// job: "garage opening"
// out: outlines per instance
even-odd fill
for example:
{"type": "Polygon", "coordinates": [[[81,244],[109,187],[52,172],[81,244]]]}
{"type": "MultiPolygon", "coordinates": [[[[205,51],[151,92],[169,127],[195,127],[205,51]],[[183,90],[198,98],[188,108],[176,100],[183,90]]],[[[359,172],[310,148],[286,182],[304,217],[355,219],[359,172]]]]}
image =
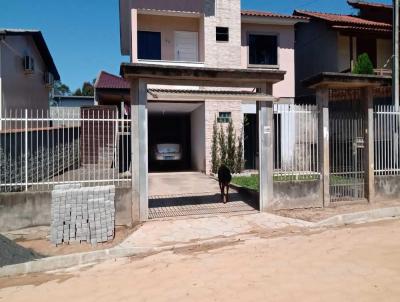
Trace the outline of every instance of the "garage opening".
{"type": "Polygon", "coordinates": [[[149,172],[191,171],[191,147],[190,114],[181,114],[167,113],[165,114],[150,114],[148,119],[149,125],[149,172]]]}
{"type": "Polygon", "coordinates": [[[257,208],[252,199],[239,193],[233,188],[230,192],[230,202],[226,204],[221,203],[218,181],[214,178],[206,174],[206,132],[211,126],[206,124],[206,102],[188,102],[178,101],[176,102],[148,102],[148,135],[149,192],[149,219],[166,218],[170,217],[232,213],[255,213],[257,208]]]}
{"type": "Polygon", "coordinates": [[[161,172],[191,172],[196,171],[201,172],[205,171],[204,163],[205,153],[205,126],[204,103],[200,102],[175,102],[161,103],[149,103],[148,128],[148,144],[149,156],[148,160],[150,173],[161,172]]]}

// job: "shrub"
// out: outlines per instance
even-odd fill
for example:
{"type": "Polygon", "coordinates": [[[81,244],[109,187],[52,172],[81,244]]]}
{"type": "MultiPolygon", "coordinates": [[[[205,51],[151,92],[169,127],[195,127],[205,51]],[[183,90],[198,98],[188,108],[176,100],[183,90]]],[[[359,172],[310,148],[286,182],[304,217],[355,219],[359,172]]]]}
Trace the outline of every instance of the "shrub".
{"type": "Polygon", "coordinates": [[[226,166],[230,169],[231,173],[235,171],[235,165],[236,141],[236,137],[233,123],[232,119],[231,119],[228,125],[227,130],[227,144],[226,142],[227,148],[227,152],[226,157],[227,155],[226,162],[226,166]]]}
{"type": "Polygon", "coordinates": [[[219,139],[218,135],[218,131],[217,118],[215,118],[214,125],[213,124],[212,142],[211,167],[212,173],[216,174],[218,172],[219,166],[219,156],[218,139],[219,139]]]}
{"type": "Polygon", "coordinates": [[[241,173],[243,169],[244,164],[243,151],[243,128],[240,132],[240,134],[237,138],[238,141],[237,146],[235,161],[235,173],[241,173]]]}
{"type": "Polygon", "coordinates": [[[374,70],[372,62],[369,57],[367,53],[363,53],[358,57],[352,72],[354,74],[364,74],[369,75],[374,74],[374,70]]]}
{"type": "Polygon", "coordinates": [[[225,132],[221,123],[219,134],[218,133],[219,151],[220,155],[219,160],[219,164],[222,165],[222,164],[226,165],[227,163],[227,147],[226,143],[225,132]]]}

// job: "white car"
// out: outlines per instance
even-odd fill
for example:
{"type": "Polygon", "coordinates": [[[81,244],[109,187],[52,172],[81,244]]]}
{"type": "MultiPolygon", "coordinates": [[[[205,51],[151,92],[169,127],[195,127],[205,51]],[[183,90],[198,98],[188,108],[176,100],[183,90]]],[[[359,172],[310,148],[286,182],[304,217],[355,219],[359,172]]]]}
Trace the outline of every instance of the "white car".
{"type": "Polygon", "coordinates": [[[166,144],[157,144],[155,150],[155,160],[160,161],[178,161],[182,160],[182,149],[180,144],[175,144],[170,143],[166,144]]]}

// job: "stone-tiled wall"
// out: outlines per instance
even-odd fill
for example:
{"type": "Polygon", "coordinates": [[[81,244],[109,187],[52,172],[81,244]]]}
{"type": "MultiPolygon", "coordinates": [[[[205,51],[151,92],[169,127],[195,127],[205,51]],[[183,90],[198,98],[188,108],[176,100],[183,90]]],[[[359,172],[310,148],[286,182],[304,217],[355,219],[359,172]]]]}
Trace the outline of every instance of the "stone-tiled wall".
{"type": "MultiPolygon", "coordinates": [[[[28,153],[27,157],[28,169],[28,183],[36,183],[48,179],[69,168],[77,165],[79,161],[78,152],[72,152],[72,150],[78,150],[78,143],[77,130],[74,135],[73,132],[66,129],[57,129],[45,131],[43,135],[37,134],[33,131],[28,133],[28,153]]],[[[26,161],[24,132],[17,132],[13,133],[5,133],[0,135],[0,184],[24,184],[26,180],[26,176],[25,163],[26,161]]],[[[0,192],[16,192],[24,190],[25,186],[8,186],[0,188],[0,192]]]]}
{"type": "Polygon", "coordinates": [[[205,0],[205,9],[204,30],[205,64],[210,67],[231,68],[240,68],[241,64],[241,15],[240,0],[205,0]],[[221,27],[229,27],[229,42],[216,42],[216,26],[221,27]]]}

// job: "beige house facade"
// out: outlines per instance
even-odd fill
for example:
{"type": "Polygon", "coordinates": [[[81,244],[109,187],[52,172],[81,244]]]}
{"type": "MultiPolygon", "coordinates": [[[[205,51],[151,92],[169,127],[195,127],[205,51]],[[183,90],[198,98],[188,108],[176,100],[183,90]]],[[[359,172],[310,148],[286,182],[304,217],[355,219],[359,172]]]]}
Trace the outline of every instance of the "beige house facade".
{"type": "MultiPolygon", "coordinates": [[[[307,22],[307,18],[280,15],[267,12],[249,11],[241,11],[241,0],[166,1],[146,0],[120,0],[121,53],[130,57],[131,63],[153,65],[227,69],[242,70],[276,70],[285,72],[285,79],[274,85],[272,91],[265,92],[277,98],[278,102],[292,103],[295,97],[294,26],[299,22],[307,22]]],[[[227,121],[232,120],[236,132],[247,131],[244,126],[247,120],[253,121],[252,127],[256,127],[256,96],[251,93],[258,93],[248,88],[234,87],[228,89],[224,88],[199,86],[180,86],[171,84],[167,86],[149,85],[148,101],[149,129],[151,123],[159,123],[161,119],[169,120],[183,119],[187,119],[188,134],[181,144],[190,144],[187,164],[184,169],[211,173],[212,130],[215,121],[224,129],[227,125],[227,121]]],[[[245,158],[248,169],[257,169],[257,145],[256,138],[253,134],[250,141],[245,141],[245,158]]],[[[163,127],[156,136],[149,130],[149,157],[151,151],[158,142],[167,142],[168,137],[174,141],[173,135],[169,135],[167,127],[163,127]]],[[[176,132],[172,126],[170,132],[176,132]]]]}

